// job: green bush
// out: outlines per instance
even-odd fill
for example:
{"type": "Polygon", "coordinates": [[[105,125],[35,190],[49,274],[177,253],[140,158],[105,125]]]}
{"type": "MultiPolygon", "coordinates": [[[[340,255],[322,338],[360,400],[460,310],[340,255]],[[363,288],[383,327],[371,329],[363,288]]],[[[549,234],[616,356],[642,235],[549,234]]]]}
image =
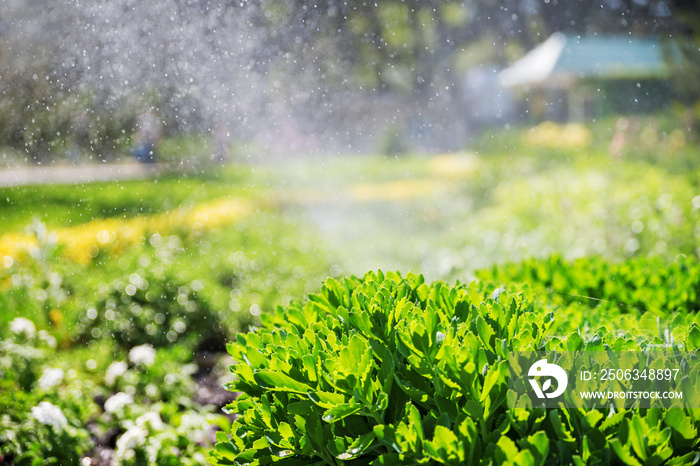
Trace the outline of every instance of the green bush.
{"type": "MultiPolygon", "coordinates": [[[[304,303],[293,304],[264,319],[262,328],[255,333],[241,334],[228,348],[236,363],[231,368],[237,379],[228,388],[243,393],[228,408],[237,415],[230,437],[221,432],[211,460],[217,464],[431,464],[611,464],[687,464],[693,461],[700,444],[696,436],[700,421],[696,410],[674,410],[672,417],[659,409],[633,410],[611,413],[594,410],[507,410],[507,352],[527,350],[566,351],[614,349],[643,350],[660,338],[644,331],[632,333],[598,327],[587,333],[576,331],[564,336],[557,321],[570,319],[564,310],[533,303],[534,288],[518,285],[497,286],[483,282],[448,286],[440,281],[428,286],[422,276],[376,273],[340,281],[330,280],[304,303]]],[[[679,315],[677,324],[688,331],[675,337],[688,349],[696,351],[700,346],[700,329],[692,321],[695,315],[679,315]]]]}
{"type": "Polygon", "coordinates": [[[0,395],[0,425],[0,464],[36,465],[49,464],[78,464],[81,457],[92,445],[84,422],[95,412],[91,403],[86,403],[79,393],[67,389],[65,379],[69,378],[63,370],[47,364],[55,353],[56,340],[45,331],[37,331],[32,321],[19,317],[10,323],[10,338],[0,338],[0,395]]]}
{"type": "Polygon", "coordinates": [[[231,425],[225,417],[215,412],[215,406],[201,406],[195,401],[199,387],[191,375],[197,371],[197,365],[192,362],[192,352],[181,345],[156,350],[148,345],[134,348],[126,354],[109,339],[67,353],[57,349],[57,340],[45,330],[38,330],[31,320],[16,317],[10,324],[8,332],[0,326],[0,465],[82,465],[91,457],[97,458],[101,449],[113,450],[112,464],[121,465],[148,464],[199,465],[205,462],[205,453],[212,447],[213,430],[226,429],[231,425]]]}
{"type": "Polygon", "coordinates": [[[615,308],[622,312],[652,312],[659,316],[668,315],[675,311],[697,313],[700,309],[700,266],[695,259],[679,256],[677,260],[669,263],[659,258],[634,258],[624,262],[610,262],[597,257],[586,257],[567,262],[558,255],[545,259],[531,259],[518,263],[501,265],[477,272],[478,277],[486,282],[527,283],[531,284],[537,295],[566,306],[576,302],[586,303],[589,307],[615,308]]]}
{"type": "Polygon", "coordinates": [[[126,348],[148,343],[155,346],[168,346],[180,341],[190,347],[197,347],[208,350],[224,350],[225,331],[216,312],[198,295],[197,290],[204,286],[201,282],[184,283],[176,277],[172,271],[161,267],[138,270],[122,278],[103,286],[104,293],[95,307],[89,306],[80,319],[79,331],[81,338],[87,340],[104,336],[112,338],[126,348]]]}

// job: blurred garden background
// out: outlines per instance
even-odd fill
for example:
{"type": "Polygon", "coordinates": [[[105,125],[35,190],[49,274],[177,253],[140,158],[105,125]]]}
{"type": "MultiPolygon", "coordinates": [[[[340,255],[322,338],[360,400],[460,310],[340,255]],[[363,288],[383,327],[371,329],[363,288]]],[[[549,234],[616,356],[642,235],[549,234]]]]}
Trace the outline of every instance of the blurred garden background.
{"type": "Polygon", "coordinates": [[[700,48],[700,8],[692,2],[655,0],[555,1],[306,1],[110,0],[96,2],[4,0],[0,10],[0,464],[200,464],[205,464],[217,430],[226,430],[232,420],[220,409],[234,397],[222,387],[231,380],[225,343],[261,325],[261,316],[319,289],[323,280],[378,270],[423,273],[427,280],[470,281],[496,265],[534,259],[598,256],[617,264],[651,256],[664,265],[700,256],[700,48]]]}

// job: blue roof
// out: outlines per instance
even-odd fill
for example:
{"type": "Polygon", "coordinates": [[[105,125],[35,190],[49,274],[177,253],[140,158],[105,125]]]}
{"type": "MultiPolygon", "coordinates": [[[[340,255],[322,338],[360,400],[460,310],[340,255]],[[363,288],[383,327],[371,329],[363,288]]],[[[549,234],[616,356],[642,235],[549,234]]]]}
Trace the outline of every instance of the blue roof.
{"type": "Polygon", "coordinates": [[[669,76],[670,70],[664,56],[669,50],[659,39],[647,38],[604,36],[573,36],[560,33],[555,33],[546,41],[501,73],[501,81],[507,86],[543,83],[543,84],[570,83],[575,80],[588,78],[623,79],[665,78],[669,76]]]}
{"type": "Polygon", "coordinates": [[[668,72],[668,67],[663,58],[663,50],[659,41],[654,39],[642,39],[603,37],[590,37],[582,38],[566,37],[565,47],[554,68],[553,73],[571,73],[589,75],[600,77],[637,77],[641,75],[658,77],[667,76],[668,72]]]}

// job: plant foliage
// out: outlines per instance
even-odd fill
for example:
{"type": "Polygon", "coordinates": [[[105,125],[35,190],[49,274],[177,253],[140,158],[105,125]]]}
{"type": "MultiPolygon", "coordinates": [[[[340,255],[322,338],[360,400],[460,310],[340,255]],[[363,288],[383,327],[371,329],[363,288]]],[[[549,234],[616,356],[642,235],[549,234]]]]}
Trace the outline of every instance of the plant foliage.
{"type": "Polygon", "coordinates": [[[330,280],[304,303],[294,303],[263,319],[264,326],[254,333],[240,334],[228,348],[236,363],[231,367],[237,379],[228,388],[242,393],[228,408],[238,416],[229,437],[221,431],[211,460],[220,465],[267,464],[473,464],[607,464],[611,462],[634,464],[687,464],[698,460],[700,416],[694,409],[606,411],[594,410],[507,410],[507,385],[507,353],[514,350],[641,350],[652,344],[666,344],[676,350],[698,350],[700,332],[692,314],[677,326],[685,331],[669,344],[643,329],[634,334],[607,330],[604,326],[560,335],[566,325],[557,325],[559,309],[535,301],[534,287],[511,285],[497,288],[486,281],[448,286],[440,281],[428,286],[421,275],[370,273],[361,278],[330,280]]]}

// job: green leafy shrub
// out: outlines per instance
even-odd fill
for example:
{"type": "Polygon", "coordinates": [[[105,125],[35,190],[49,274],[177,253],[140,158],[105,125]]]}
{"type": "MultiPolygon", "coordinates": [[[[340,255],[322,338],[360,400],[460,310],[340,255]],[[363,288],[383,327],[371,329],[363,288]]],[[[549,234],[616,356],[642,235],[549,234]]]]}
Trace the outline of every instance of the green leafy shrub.
{"type": "Polygon", "coordinates": [[[224,349],[225,333],[217,314],[210,306],[208,302],[200,297],[197,291],[204,285],[199,282],[185,283],[174,275],[172,270],[161,267],[138,270],[103,286],[103,294],[96,306],[88,308],[80,318],[81,323],[79,333],[81,339],[99,338],[104,335],[112,338],[125,347],[130,347],[148,343],[154,346],[168,346],[178,341],[191,347],[197,346],[208,349],[224,349]]]}
{"type": "MultiPolygon", "coordinates": [[[[0,415],[0,456],[6,459],[9,464],[16,464],[36,466],[47,464],[51,465],[78,464],[82,455],[86,452],[91,445],[89,434],[80,421],[70,410],[62,409],[50,402],[42,401],[32,408],[23,419],[18,419],[15,410],[0,415]]],[[[76,400],[72,400],[73,407],[80,406],[76,400]]]]}
{"type": "Polygon", "coordinates": [[[47,464],[78,464],[80,458],[92,445],[84,423],[94,409],[94,404],[85,402],[80,393],[69,389],[65,383],[66,373],[61,369],[46,365],[55,350],[56,340],[45,331],[37,332],[33,322],[24,318],[17,318],[10,323],[11,338],[0,339],[0,456],[9,464],[36,465],[47,464]]]}
{"type": "MultiPolygon", "coordinates": [[[[451,464],[595,464],[621,462],[629,464],[684,464],[692,462],[700,445],[697,436],[700,419],[694,410],[677,410],[670,416],[657,409],[605,413],[598,410],[506,410],[507,379],[507,352],[515,350],[602,350],[608,343],[613,350],[641,350],[653,341],[599,327],[586,336],[577,331],[565,336],[551,335],[557,317],[545,306],[533,305],[529,289],[510,286],[499,288],[485,282],[448,286],[440,282],[427,286],[422,276],[378,273],[340,281],[330,280],[305,302],[291,305],[264,319],[264,326],[254,333],[240,334],[228,348],[236,363],[232,368],[236,378],[229,388],[243,393],[228,408],[238,415],[229,437],[221,432],[212,459],[216,464],[451,464]]],[[[700,344],[698,327],[693,323],[687,336],[687,348],[697,350],[700,344]]]]}
{"type": "Polygon", "coordinates": [[[617,308],[622,312],[651,311],[658,315],[666,315],[676,311],[684,313],[697,313],[700,309],[700,266],[696,260],[681,256],[670,264],[659,258],[634,258],[624,262],[610,262],[598,257],[585,257],[569,262],[556,255],[546,259],[531,259],[518,263],[501,265],[477,272],[479,278],[489,282],[529,283],[538,295],[567,306],[575,302],[585,302],[589,307],[617,308]]]}
{"type": "Polygon", "coordinates": [[[170,409],[164,405],[155,405],[151,409],[143,410],[141,414],[120,422],[124,430],[116,441],[115,453],[111,464],[116,465],[200,465],[205,463],[206,459],[204,452],[206,448],[211,447],[213,438],[208,430],[214,425],[225,429],[229,424],[224,416],[217,416],[200,407],[200,412],[192,410],[183,411],[170,409]]]}
{"type": "Polygon", "coordinates": [[[181,345],[156,349],[146,343],[127,352],[108,339],[67,354],[57,351],[57,340],[45,330],[38,330],[33,322],[25,318],[16,318],[10,323],[8,333],[0,327],[0,464],[35,465],[50,464],[63,465],[84,464],[90,457],[97,458],[101,449],[109,449],[113,456],[111,464],[175,464],[192,465],[205,463],[205,454],[213,445],[215,429],[227,429],[231,424],[223,415],[214,412],[214,406],[202,406],[195,401],[199,387],[192,377],[198,366],[192,362],[192,351],[181,345]],[[114,357],[108,368],[97,369],[97,364],[108,363],[114,357]]]}

